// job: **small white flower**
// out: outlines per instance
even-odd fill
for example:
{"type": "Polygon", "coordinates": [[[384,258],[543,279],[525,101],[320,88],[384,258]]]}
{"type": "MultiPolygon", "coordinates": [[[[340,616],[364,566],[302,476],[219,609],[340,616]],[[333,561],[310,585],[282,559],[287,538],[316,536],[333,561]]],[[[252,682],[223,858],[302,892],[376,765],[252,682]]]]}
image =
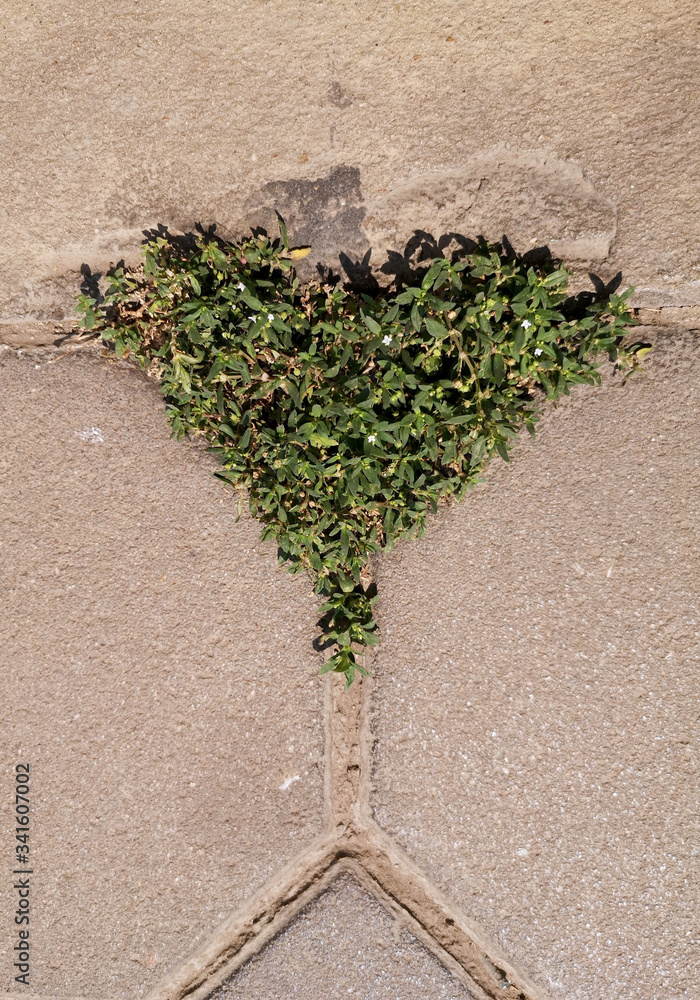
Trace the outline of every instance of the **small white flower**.
{"type": "Polygon", "coordinates": [[[367,437],[368,442],[372,444],[376,442],[376,435],[372,434],[371,434],[367,437]]]}
{"type": "Polygon", "coordinates": [[[534,351],[535,356],[539,356],[543,353],[543,349],[541,348],[536,348],[534,351]]]}
{"type": "Polygon", "coordinates": [[[243,291],[247,288],[243,282],[239,282],[237,285],[238,290],[243,291]]]}
{"type": "Polygon", "coordinates": [[[389,335],[385,335],[382,342],[385,345],[390,345],[392,341],[392,339],[389,335]]]}
{"type": "Polygon", "coordinates": [[[529,329],[532,325],[532,323],[531,322],[527,320],[523,320],[521,325],[525,330],[529,329]]]}
{"type": "Polygon", "coordinates": [[[255,322],[257,318],[255,315],[249,315],[248,319],[253,322],[255,322]]]}
{"type": "Polygon", "coordinates": [[[270,313],[269,312],[267,317],[269,322],[272,322],[274,319],[274,314],[270,313]]]}

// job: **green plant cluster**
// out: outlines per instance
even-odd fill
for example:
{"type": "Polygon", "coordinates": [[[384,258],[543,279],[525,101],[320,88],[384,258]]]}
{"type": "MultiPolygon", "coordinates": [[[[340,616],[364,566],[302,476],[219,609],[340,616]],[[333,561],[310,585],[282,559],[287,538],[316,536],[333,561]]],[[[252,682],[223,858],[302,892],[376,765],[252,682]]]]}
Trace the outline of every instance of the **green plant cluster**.
{"type": "Polygon", "coordinates": [[[258,234],[234,243],[203,233],[188,241],[161,235],[147,242],[141,268],[113,267],[104,301],[84,296],[80,300],[81,325],[113,343],[119,357],[134,356],[159,379],[175,435],[202,434],[221,460],[220,479],[248,492],[250,511],[264,523],[263,538],[276,538],[280,559],[292,572],[311,571],[318,593],[324,596],[325,636],[336,648],[321,670],[343,672],[349,685],[362,665],[357,652],[378,641],[372,606],[377,596],[366,575],[370,557],[403,536],[425,532],[427,515],[445,498],[462,496],[494,453],[505,458],[523,424],[533,433],[539,398],[555,399],[575,384],[598,381],[596,357],[604,352],[621,367],[631,367],[644,345],[622,346],[627,327],[634,322],[625,302],[630,292],[594,301],[574,319],[563,311],[568,274],[553,262],[535,268],[483,240],[473,252],[428,261],[413,284],[370,295],[345,290],[336,281],[299,282],[283,224],[281,240],[258,234]]]}

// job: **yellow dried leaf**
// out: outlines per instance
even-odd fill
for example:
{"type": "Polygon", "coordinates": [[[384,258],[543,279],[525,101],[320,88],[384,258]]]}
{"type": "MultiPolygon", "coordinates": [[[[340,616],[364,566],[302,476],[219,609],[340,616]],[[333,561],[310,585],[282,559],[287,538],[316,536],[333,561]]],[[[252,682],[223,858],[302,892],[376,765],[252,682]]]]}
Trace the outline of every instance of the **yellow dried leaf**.
{"type": "Polygon", "coordinates": [[[294,260],[298,260],[304,258],[310,254],[312,247],[310,246],[299,247],[290,249],[289,253],[289,257],[294,260]]]}

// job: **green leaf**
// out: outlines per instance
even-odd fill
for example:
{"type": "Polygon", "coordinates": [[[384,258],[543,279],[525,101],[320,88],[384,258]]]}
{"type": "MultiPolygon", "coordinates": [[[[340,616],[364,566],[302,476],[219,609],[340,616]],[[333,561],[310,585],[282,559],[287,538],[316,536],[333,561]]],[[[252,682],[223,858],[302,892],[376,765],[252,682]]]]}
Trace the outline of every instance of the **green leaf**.
{"type": "Polygon", "coordinates": [[[558,269],[547,276],[543,281],[543,285],[548,288],[557,286],[565,283],[567,276],[566,271],[562,269],[558,269]]]}
{"type": "Polygon", "coordinates": [[[476,419],[475,415],[471,414],[462,414],[462,415],[444,420],[443,423],[447,425],[455,425],[464,424],[472,422],[476,419]]]}
{"type": "Polygon", "coordinates": [[[501,354],[498,353],[493,355],[492,360],[492,370],[494,379],[497,385],[501,385],[505,376],[505,366],[503,358],[501,354]]]}
{"type": "Polygon", "coordinates": [[[523,348],[526,338],[526,330],[521,327],[519,327],[514,336],[512,346],[512,355],[516,357],[519,355],[523,348]]]}
{"type": "Polygon", "coordinates": [[[335,439],[320,433],[311,433],[309,440],[311,445],[315,447],[327,448],[338,445],[338,441],[335,439]]]}
{"type": "Polygon", "coordinates": [[[255,296],[247,289],[241,292],[241,299],[253,310],[257,312],[261,311],[263,307],[260,299],[255,296]]]}
{"type": "Polygon", "coordinates": [[[432,288],[434,282],[443,269],[447,264],[446,260],[440,259],[433,262],[429,268],[422,282],[422,288],[425,290],[432,288]]]}
{"type": "Polygon", "coordinates": [[[426,317],[424,321],[426,327],[428,331],[436,340],[441,341],[445,339],[449,334],[449,329],[442,323],[432,318],[426,317]]]}
{"type": "Polygon", "coordinates": [[[506,443],[502,441],[496,441],[496,448],[499,454],[505,461],[509,462],[510,459],[506,443]]]}

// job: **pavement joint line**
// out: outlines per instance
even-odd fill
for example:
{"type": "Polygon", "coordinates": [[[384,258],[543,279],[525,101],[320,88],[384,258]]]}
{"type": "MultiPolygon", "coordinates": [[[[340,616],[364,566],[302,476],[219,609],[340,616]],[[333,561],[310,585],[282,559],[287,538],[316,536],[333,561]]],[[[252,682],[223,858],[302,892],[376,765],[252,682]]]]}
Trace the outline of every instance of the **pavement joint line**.
{"type": "MultiPolygon", "coordinates": [[[[28,317],[13,317],[0,318],[0,345],[21,349],[68,347],[71,351],[88,342],[83,332],[78,330],[75,321],[69,318],[58,320],[47,320],[28,317]]],[[[700,304],[629,306],[639,326],[678,327],[696,331],[700,329],[700,304]]]]}
{"type": "MultiPolygon", "coordinates": [[[[343,679],[331,675],[325,680],[324,715],[326,745],[324,787],[326,832],[286,866],[216,929],[201,947],[166,975],[143,1000],[205,1000],[343,873],[350,872],[397,920],[409,929],[478,1000],[548,1000],[547,995],[518,970],[480,928],[427,877],[372,817],[369,798],[372,737],[370,723],[372,678],[362,678],[345,691],[343,679]]],[[[371,654],[366,654],[366,665],[371,664],[371,654]]]]}
{"type": "Polygon", "coordinates": [[[196,1000],[209,996],[316,898],[327,889],[337,875],[332,866],[338,855],[337,837],[327,836],[318,840],[298,856],[217,928],[205,944],[180,966],[170,972],[146,996],[146,1000],[173,1000],[187,997],[196,1000]]]}

